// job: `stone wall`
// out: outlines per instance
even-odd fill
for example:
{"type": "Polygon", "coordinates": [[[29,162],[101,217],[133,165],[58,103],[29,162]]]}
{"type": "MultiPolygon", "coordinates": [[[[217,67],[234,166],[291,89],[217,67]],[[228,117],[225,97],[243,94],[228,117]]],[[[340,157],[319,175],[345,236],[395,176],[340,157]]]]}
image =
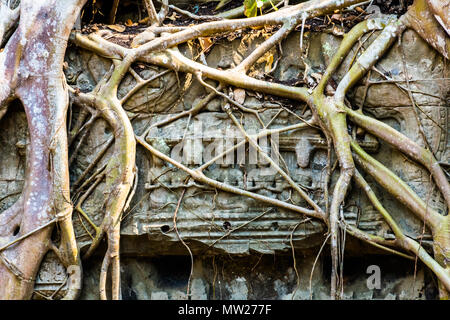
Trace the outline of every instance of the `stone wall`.
{"type": "MultiPolygon", "coordinates": [[[[122,222],[122,296],[128,299],[185,299],[192,259],[174,231],[173,216],[181,188],[188,187],[176,221],[179,234],[193,252],[193,276],[190,281],[191,299],[326,299],[329,294],[330,261],[327,245],[320,256],[316,258],[327,231],[323,224],[282,209],[269,207],[254,200],[195,185],[184,185],[185,175],[138,148],[137,164],[139,177],[135,196],[122,222]]],[[[348,237],[346,241],[346,258],[344,263],[345,297],[349,299],[420,299],[436,297],[436,289],[431,274],[422,265],[390,255],[348,237]],[[382,274],[382,289],[370,290],[367,286],[367,268],[370,264],[380,266],[382,274]]],[[[418,113],[428,140],[438,159],[449,159],[448,79],[448,64],[412,31],[406,31],[402,41],[414,99],[421,109],[418,113]]],[[[372,71],[349,95],[352,104],[360,105],[364,99],[364,111],[385,121],[423,145],[406,87],[399,49],[395,46],[376,66],[384,76],[372,71]],[[364,95],[367,81],[370,85],[364,95]]],[[[254,78],[269,74],[274,80],[292,84],[313,86],[339,45],[340,37],[327,32],[305,34],[303,52],[299,51],[299,32],[295,32],[283,42],[281,50],[276,47],[260,59],[250,73],[254,78]]],[[[182,118],[160,129],[151,131],[147,138],[148,142],[163,153],[172,154],[182,145],[185,151],[184,161],[193,167],[205,162],[208,148],[213,141],[225,139],[231,123],[221,108],[221,99],[213,99],[201,113],[191,118],[182,118]],[[204,137],[198,140],[199,131],[204,137]]],[[[150,125],[189,108],[206,94],[204,88],[190,76],[171,72],[156,79],[132,96],[125,105],[138,134],[150,125]]],[[[279,151],[293,179],[307,190],[312,199],[323,205],[323,192],[320,187],[325,177],[326,145],[324,138],[316,129],[312,128],[279,136],[279,151]]],[[[26,117],[18,103],[1,121],[0,144],[0,210],[7,208],[16,200],[23,185],[27,138],[26,117]]],[[[302,202],[283,179],[271,172],[263,161],[249,162],[250,153],[244,150],[246,159],[228,164],[214,164],[204,173],[209,177],[284,201],[302,202]]],[[[364,137],[363,147],[408,183],[432,207],[441,212],[446,210],[442,198],[430,184],[430,178],[426,171],[369,134],[361,133],[364,137]]],[[[234,34],[217,40],[206,56],[208,66],[227,68],[236,65],[265,38],[264,30],[255,30],[242,34],[234,34]]],[[[260,115],[264,123],[271,121],[274,127],[297,123],[299,116],[307,116],[304,106],[296,102],[251,92],[234,92],[247,108],[266,108],[260,115]],[[277,109],[281,104],[285,110],[279,113],[277,109]]],[[[111,66],[108,60],[71,47],[66,58],[68,65],[66,75],[69,83],[83,91],[90,91],[111,66]]],[[[345,219],[366,232],[393,239],[391,231],[360,190],[353,186],[344,209],[345,219]]],[[[74,184],[112,135],[104,120],[98,119],[71,164],[71,179],[74,184]]],[[[405,208],[368,178],[380,199],[409,237],[417,238],[422,235],[423,225],[405,208]]],[[[54,288],[64,277],[64,270],[49,253],[42,267],[35,289],[45,291],[54,288]]],[[[98,299],[97,285],[101,258],[104,248],[100,248],[97,255],[85,264],[84,299],[98,299]]],[[[84,202],[83,209],[98,225],[102,220],[103,188],[101,184],[84,202]]],[[[74,222],[78,241],[84,249],[90,243],[89,226],[74,212],[74,222]]],[[[164,70],[138,63],[133,68],[146,80],[164,70]]],[[[256,117],[243,113],[241,120],[248,131],[258,128],[256,117]]],[[[119,98],[124,97],[136,80],[128,75],[120,86],[119,98]]],[[[356,46],[344,62],[336,76],[336,82],[344,74],[356,51],[356,46]]],[[[431,235],[427,232],[422,236],[424,247],[429,248],[431,235]]],[[[182,48],[186,55],[197,55],[197,51],[187,46],[182,48]]],[[[70,109],[74,120],[80,111],[74,107],[70,109]]],[[[107,153],[95,168],[99,168],[107,161],[107,153]]]]}

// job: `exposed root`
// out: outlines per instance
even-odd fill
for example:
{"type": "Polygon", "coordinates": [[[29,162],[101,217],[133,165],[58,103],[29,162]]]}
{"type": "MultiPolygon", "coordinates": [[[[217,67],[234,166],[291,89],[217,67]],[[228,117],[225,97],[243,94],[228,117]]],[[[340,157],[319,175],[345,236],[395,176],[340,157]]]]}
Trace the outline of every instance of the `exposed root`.
{"type": "Polygon", "coordinates": [[[401,247],[417,255],[421,261],[429,267],[436,275],[447,290],[450,290],[450,274],[420,246],[420,244],[405,235],[389,213],[385,210],[368,184],[360,174],[357,171],[355,175],[355,180],[366,193],[368,197],[374,206],[380,213],[388,224],[396,236],[395,242],[401,247]]]}
{"type": "MultiPolygon", "coordinates": [[[[174,228],[181,242],[190,250],[178,233],[176,219],[187,187],[211,188],[246,197],[309,217],[305,220],[317,219],[330,228],[319,254],[330,237],[332,259],[331,282],[331,298],[343,298],[343,252],[346,232],[378,247],[407,258],[411,257],[392,248],[397,247],[417,255],[439,278],[442,298],[450,292],[449,259],[450,237],[450,218],[439,214],[427,206],[404,181],[366,153],[349,134],[347,120],[388,143],[426,168],[430,173],[448,205],[450,201],[450,184],[434,155],[388,125],[362,114],[362,104],[357,112],[346,102],[345,95],[375,64],[408,25],[417,27],[418,16],[413,13],[420,6],[426,5],[425,0],[416,0],[408,14],[397,20],[369,19],[355,26],[344,38],[315,90],[251,78],[247,72],[266,52],[279,43],[301,22],[303,35],[306,20],[363,2],[355,0],[336,0],[309,1],[279,10],[265,15],[247,19],[227,20],[222,16],[205,18],[212,21],[188,27],[167,27],[162,25],[170,8],[195,19],[201,18],[170,5],[167,0],[162,1],[161,11],[157,13],[152,0],[145,0],[150,26],[127,48],[106,40],[104,30],[90,35],[73,32],[70,40],[80,47],[113,61],[111,68],[92,92],[83,92],[70,88],[72,102],[81,107],[79,117],[68,135],[66,131],[68,91],[60,70],[54,72],[54,66],[62,66],[65,47],[71,28],[85,0],[51,1],[44,9],[59,27],[55,32],[37,13],[41,6],[31,0],[22,0],[19,27],[7,41],[5,48],[0,54],[0,74],[4,80],[0,85],[0,120],[12,99],[20,99],[27,113],[31,142],[26,176],[27,184],[18,202],[0,216],[0,235],[9,240],[0,246],[0,298],[29,298],[33,292],[33,284],[41,260],[48,250],[53,250],[69,272],[66,299],[76,298],[79,293],[82,274],[80,259],[72,223],[72,207],[70,193],[78,200],[76,210],[96,233],[84,257],[90,257],[106,235],[108,246],[101,268],[99,290],[101,299],[107,299],[107,275],[111,274],[111,299],[120,299],[120,223],[137,187],[136,143],[140,144],[154,156],[188,174],[188,181],[178,187],[183,188],[174,213],[174,228]],[[224,98],[223,110],[245,138],[194,170],[159,151],[144,139],[152,128],[165,126],[187,116],[188,122],[215,97],[224,98]],[[319,128],[325,135],[336,156],[340,172],[329,203],[328,185],[334,169],[331,165],[332,151],[329,147],[325,193],[325,210],[310,197],[309,190],[293,180],[279,151],[275,147],[275,156],[269,156],[256,141],[263,136],[271,139],[277,134],[311,127],[319,128]],[[123,106],[134,94],[157,78],[171,72],[185,72],[194,75],[210,92],[188,110],[171,116],[150,126],[139,137],[133,130],[129,116],[123,106]],[[253,148],[302,198],[306,207],[273,198],[209,178],[204,173],[205,169],[227,154],[246,144],[253,148]],[[227,70],[219,70],[189,59],[177,49],[177,45],[201,37],[213,36],[240,29],[264,26],[280,26],[278,30],[235,67],[227,70]],[[248,108],[224,92],[228,85],[305,102],[313,115],[308,121],[298,116],[298,123],[282,128],[269,128],[281,111],[266,124],[260,118],[261,109],[248,108]],[[416,241],[406,236],[381,204],[365,180],[355,169],[355,162],[382,186],[423,220],[433,233],[435,257],[431,257],[416,241]],[[392,241],[368,234],[345,222],[342,207],[352,179],[358,183],[394,232],[396,239],[392,241]],[[112,129],[113,134],[74,184],[69,185],[68,165],[74,160],[97,117],[102,117],[112,129]],[[331,78],[355,44],[367,33],[382,30],[376,38],[356,60],[334,90],[330,85],[331,78]],[[82,204],[104,178],[104,218],[98,227],[82,209],[82,204]],[[30,31],[36,36],[28,41],[43,43],[51,54],[49,59],[36,66],[30,64],[33,47],[25,41],[30,31]],[[142,79],[131,67],[136,61],[149,63],[168,69],[147,80],[142,79]],[[234,109],[255,117],[261,126],[259,133],[250,136],[235,114],[234,109]],[[120,101],[117,96],[118,87],[128,73],[136,79],[136,85],[120,101]],[[56,221],[60,229],[61,240],[58,246],[49,243],[51,227],[56,221]],[[113,144],[112,155],[103,166],[87,178],[113,144]],[[69,161],[67,148],[76,141],[74,152],[69,161]],[[219,81],[217,88],[208,84],[206,79],[219,81]],[[11,232],[20,225],[20,233],[16,238],[11,232]],[[280,167],[274,157],[281,158],[285,168],[280,167]],[[49,42],[47,34],[54,34],[56,38],[49,42]],[[80,272],[69,271],[75,265],[80,272]],[[42,193],[41,199],[36,197],[36,192],[42,193]],[[31,258],[37,262],[27,265],[31,258]],[[41,30],[33,30],[37,24],[41,30]]],[[[0,42],[19,14],[0,3],[0,30],[0,42]]],[[[427,41],[445,53],[436,36],[428,36],[427,41]]],[[[114,22],[119,1],[114,0],[109,21],[114,22]]],[[[436,30],[436,24],[424,26],[426,30],[436,30]]],[[[431,6],[441,19],[441,11],[431,6]]],[[[412,97],[407,78],[408,95],[412,97]]],[[[53,299],[57,292],[47,298],[53,299]]]]}

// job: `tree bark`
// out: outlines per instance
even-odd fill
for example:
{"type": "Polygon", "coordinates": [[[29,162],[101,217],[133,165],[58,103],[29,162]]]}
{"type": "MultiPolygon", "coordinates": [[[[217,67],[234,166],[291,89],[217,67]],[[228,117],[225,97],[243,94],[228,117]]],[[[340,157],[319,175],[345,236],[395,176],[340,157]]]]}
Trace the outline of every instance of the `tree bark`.
{"type": "MultiPolygon", "coordinates": [[[[69,247],[68,251],[64,250],[64,264],[75,263],[78,255],[72,225],[67,223],[71,217],[72,208],[69,195],[69,180],[67,156],[67,135],[65,123],[68,104],[68,94],[64,75],[62,69],[69,34],[85,0],[51,0],[44,3],[32,0],[22,0],[20,8],[20,21],[17,29],[6,44],[4,51],[0,53],[0,76],[3,80],[0,86],[0,106],[7,104],[10,100],[19,99],[22,103],[26,113],[30,137],[30,146],[26,166],[26,182],[23,189],[20,203],[15,204],[9,215],[1,214],[2,226],[8,221],[8,227],[3,228],[0,235],[4,241],[9,242],[40,227],[57,217],[65,231],[62,236],[64,245],[69,247]],[[16,228],[20,228],[18,233],[14,236],[16,228]],[[13,218],[16,223],[9,223],[13,218]]],[[[0,279],[0,299],[28,299],[32,296],[35,278],[41,262],[51,245],[52,224],[1,252],[0,279]]]]}

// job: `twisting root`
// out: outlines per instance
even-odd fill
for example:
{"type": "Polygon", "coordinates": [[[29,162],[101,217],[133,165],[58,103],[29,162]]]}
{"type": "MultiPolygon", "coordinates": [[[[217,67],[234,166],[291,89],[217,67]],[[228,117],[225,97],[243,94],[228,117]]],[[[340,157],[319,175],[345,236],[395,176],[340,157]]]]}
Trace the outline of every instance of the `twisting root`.
{"type": "MultiPolygon", "coordinates": [[[[334,188],[328,217],[268,155],[263,152],[256,142],[255,138],[248,135],[233,114],[229,104],[224,109],[232,121],[242,132],[245,139],[228,150],[224,154],[232,151],[247,142],[259,152],[271,165],[308,203],[313,209],[300,208],[216,181],[206,177],[202,171],[217,160],[219,156],[195,170],[190,169],[152,147],[144,139],[150,128],[141,136],[136,136],[137,141],[154,155],[184,171],[197,181],[222,190],[249,197],[318,218],[329,225],[332,255],[332,298],[340,298],[343,292],[342,281],[338,276],[342,273],[343,241],[340,237],[340,226],[353,235],[399,255],[405,255],[384,246],[395,244],[366,234],[346,224],[341,213],[346,194],[355,170],[354,157],[351,151],[351,138],[347,131],[347,116],[364,129],[371,133],[378,130],[360,120],[364,115],[347,107],[344,103],[345,94],[355,83],[363,77],[386,51],[405,27],[401,20],[391,21],[380,19],[364,21],[352,29],[345,37],[316,89],[311,94],[304,88],[296,88],[251,78],[245,74],[253,64],[273,46],[280,42],[292,30],[295,25],[309,17],[323,13],[332,7],[331,0],[328,5],[307,3],[285,10],[281,13],[273,13],[262,17],[233,21],[233,25],[227,21],[209,22],[196,26],[194,30],[181,30],[161,39],[140,40],[133,43],[136,48],[128,49],[109,43],[98,37],[88,37],[76,34],[74,39],[77,44],[104,56],[117,54],[126,60],[131,56],[135,60],[151,63],[171,69],[196,74],[200,82],[212,92],[192,109],[170,117],[152,126],[158,128],[185,116],[193,117],[213,96],[220,96],[244,112],[252,113],[264,125],[259,117],[258,111],[249,109],[239,104],[221,91],[223,84],[227,84],[307,102],[313,112],[312,123],[317,123],[333,143],[340,167],[340,175],[334,188]],[[174,46],[199,36],[206,36],[227,30],[268,24],[282,24],[281,28],[238,65],[234,69],[221,71],[195,62],[183,56],[174,46]],[[358,57],[352,67],[339,84],[333,97],[325,96],[324,91],[331,77],[357,41],[367,32],[385,29],[381,33],[365,52],[358,57]],[[217,89],[206,83],[202,77],[219,81],[220,85],[217,89]]],[[[438,169],[428,163],[429,168],[446,198],[446,187],[438,169]]],[[[391,143],[406,152],[407,147],[398,145],[407,141],[408,147],[413,144],[402,137],[391,143]]],[[[404,189],[399,196],[405,198],[408,191],[404,189]]],[[[382,125],[376,120],[370,120],[378,126],[382,125]]],[[[259,135],[271,135],[262,131],[259,135]]],[[[349,0],[346,5],[355,4],[349,0]]],[[[149,27],[148,32],[156,29],[149,27]]]]}
{"type": "Polygon", "coordinates": [[[116,300],[120,298],[120,260],[119,256],[120,246],[120,224],[121,216],[127,204],[127,200],[132,187],[136,168],[135,162],[136,152],[136,147],[133,128],[129,119],[122,107],[117,97],[117,89],[120,82],[133,61],[135,57],[131,56],[125,58],[113,71],[108,81],[99,88],[96,94],[80,94],[74,98],[78,104],[85,104],[97,109],[114,130],[114,156],[109,160],[105,169],[106,183],[105,215],[99,230],[85,256],[89,257],[98,246],[104,232],[107,236],[108,248],[102,265],[100,287],[100,299],[106,299],[106,275],[110,265],[112,280],[112,299],[116,300]]]}
{"type": "Polygon", "coordinates": [[[448,290],[450,290],[450,274],[435,260],[415,241],[405,235],[389,213],[385,210],[368,184],[360,174],[356,171],[355,179],[358,184],[366,193],[368,197],[376,209],[379,211],[394,233],[396,237],[396,243],[401,247],[412,252],[420,258],[422,262],[426,264],[437,276],[443,285],[448,290]]]}
{"type": "MultiPolygon", "coordinates": [[[[320,220],[330,228],[326,239],[331,238],[332,266],[331,298],[342,298],[344,232],[403,257],[411,257],[391,248],[398,247],[417,255],[436,275],[440,281],[441,297],[448,297],[450,285],[449,277],[450,219],[433,211],[397,176],[366,153],[348,133],[347,120],[387,142],[426,168],[431,173],[448,206],[450,202],[450,186],[444,172],[430,150],[424,149],[388,125],[362,114],[362,106],[357,112],[345,103],[345,95],[374,65],[404,29],[406,24],[414,27],[425,18],[414,13],[426,0],[416,0],[406,15],[397,20],[371,19],[358,24],[345,37],[315,90],[251,78],[247,73],[259,58],[280,42],[301,22],[303,34],[306,20],[363,2],[359,0],[335,0],[309,1],[261,16],[246,19],[226,20],[223,15],[209,20],[216,20],[188,27],[168,27],[162,25],[170,7],[167,0],[163,0],[160,12],[156,12],[153,1],[145,0],[150,26],[133,40],[130,49],[106,40],[104,30],[87,36],[75,31],[70,38],[73,43],[98,55],[112,60],[111,68],[92,92],[86,93],[70,88],[72,102],[83,107],[70,133],[66,133],[67,90],[60,70],[55,71],[54,66],[61,66],[70,29],[85,1],[81,0],[51,1],[42,6],[58,30],[52,30],[38,14],[41,4],[32,0],[23,0],[20,9],[12,10],[0,4],[0,22],[0,46],[6,41],[5,49],[0,52],[0,118],[5,114],[9,102],[17,98],[21,100],[27,113],[31,140],[26,177],[28,183],[17,203],[0,216],[0,234],[9,240],[0,247],[0,298],[30,298],[40,261],[48,250],[53,250],[71,274],[66,298],[76,298],[79,293],[82,274],[79,254],[73,229],[68,166],[68,146],[78,139],[71,162],[88,134],[89,128],[100,115],[112,128],[113,136],[72,186],[77,199],[81,190],[91,185],[78,201],[77,210],[95,230],[95,236],[85,256],[91,256],[103,237],[107,237],[108,246],[101,268],[99,288],[101,300],[107,298],[107,274],[111,271],[111,299],[120,299],[120,221],[132,198],[137,187],[136,156],[136,142],[156,157],[187,173],[196,182],[182,186],[208,187],[243,196],[320,220]],[[223,108],[232,122],[243,133],[244,139],[207,163],[192,169],[164,154],[145,141],[150,128],[161,127],[187,116],[190,120],[217,95],[228,102],[223,108]],[[328,204],[328,183],[333,169],[328,168],[325,211],[307,193],[258,144],[256,139],[318,125],[333,148],[341,171],[328,204]],[[189,110],[169,117],[151,126],[140,137],[135,134],[123,104],[137,92],[156,78],[173,71],[196,74],[200,83],[212,91],[189,110]],[[306,202],[308,207],[303,207],[243,189],[206,177],[203,171],[221,157],[247,143],[256,150],[288,183],[306,202]],[[239,29],[278,25],[278,30],[235,67],[227,70],[218,70],[186,58],[176,46],[200,37],[213,36],[239,29]],[[268,129],[276,115],[268,124],[264,124],[258,110],[246,107],[222,92],[228,85],[297,100],[307,104],[313,113],[311,118],[283,128],[268,129]],[[434,259],[415,241],[405,236],[378,200],[368,184],[356,170],[354,161],[392,194],[426,222],[433,234],[435,255],[434,259]],[[352,178],[365,190],[368,197],[393,230],[396,239],[392,241],[368,234],[345,222],[342,209],[352,178]],[[383,30],[361,55],[341,80],[336,90],[328,90],[331,78],[350,51],[363,35],[376,30],[383,30]],[[100,226],[95,225],[81,207],[83,202],[104,178],[105,180],[104,218],[100,226]],[[261,125],[260,133],[250,136],[234,114],[231,105],[255,117],[261,125]],[[143,80],[130,66],[137,61],[156,65],[169,69],[148,80],[143,80]],[[30,65],[34,42],[43,43],[50,54],[48,61],[41,61],[38,66],[30,65]],[[118,87],[128,72],[137,80],[137,85],[120,100],[117,96],[118,87]],[[50,242],[51,226],[57,220],[61,231],[61,242],[58,248],[50,242]],[[113,155],[102,168],[85,180],[114,142],[113,155]],[[22,10],[19,27],[8,40],[5,34],[19,15],[18,10],[22,10]],[[35,264],[11,263],[16,256],[27,262],[33,257],[35,264]],[[218,81],[218,88],[208,85],[203,78],[218,81]],[[30,196],[39,191],[43,194],[42,201],[30,196]],[[16,238],[10,234],[19,225],[20,233],[16,238]],[[29,94],[36,88],[42,95],[29,94]],[[72,266],[78,267],[79,272],[70,272],[72,266]],[[27,42],[27,35],[32,33],[35,37],[27,42]],[[56,35],[48,42],[48,34],[56,35]]],[[[446,51],[433,35],[426,40],[446,55],[446,51]]],[[[119,0],[114,0],[109,21],[114,22],[119,0]]],[[[183,195],[184,190],[174,215],[174,226],[183,195]]],[[[442,13],[434,6],[430,6],[441,19],[442,13]]],[[[173,10],[198,18],[173,6],[173,10]]],[[[425,27],[438,31],[435,23],[425,27]]]]}

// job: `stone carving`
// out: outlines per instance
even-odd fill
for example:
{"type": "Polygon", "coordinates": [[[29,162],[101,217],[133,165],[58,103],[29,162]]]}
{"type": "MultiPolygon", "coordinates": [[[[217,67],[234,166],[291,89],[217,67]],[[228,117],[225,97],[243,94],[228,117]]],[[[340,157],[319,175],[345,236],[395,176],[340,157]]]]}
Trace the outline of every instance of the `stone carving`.
{"type": "MultiPolygon", "coordinates": [[[[178,198],[171,189],[186,188],[185,200],[177,216],[177,228],[182,239],[188,243],[194,254],[245,254],[254,253],[271,254],[290,251],[292,247],[306,252],[323,244],[326,227],[322,224],[282,209],[272,208],[250,199],[185,182],[187,175],[138,150],[139,179],[135,196],[123,219],[122,236],[122,251],[123,255],[142,256],[186,254],[185,248],[179,246],[180,239],[173,231],[173,216],[178,198]],[[135,245],[144,238],[143,245],[135,245]]],[[[402,41],[413,99],[420,110],[416,110],[427,139],[437,158],[442,160],[449,159],[448,63],[412,31],[406,31],[402,41]]],[[[365,110],[386,121],[414,140],[424,144],[410,99],[406,91],[405,77],[398,47],[394,47],[375,67],[382,73],[371,72],[352,93],[350,97],[355,105],[364,104],[365,110]]],[[[156,78],[129,98],[124,106],[133,120],[134,129],[141,132],[151,125],[189,108],[207,93],[196,80],[171,72],[155,77],[165,70],[147,65],[137,65],[134,70],[145,79],[156,78]]],[[[203,163],[214,141],[227,141],[227,129],[232,126],[226,114],[222,112],[220,99],[213,99],[201,113],[189,118],[185,117],[150,132],[146,141],[163,153],[172,154],[178,148],[185,151],[183,163],[194,166],[203,163]]],[[[292,34],[283,44],[283,59],[274,64],[278,57],[277,49],[271,50],[272,58],[262,57],[251,73],[270,72],[277,79],[291,83],[302,82],[314,85],[315,77],[322,72],[338,46],[339,38],[329,33],[311,33],[305,35],[303,54],[298,51],[299,34],[292,34]]],[[[323,205],[324,196],[321,187],[325,175],[326,153],[326,140],[315,129],[311,129],[280,135],[278,142],[281,164],[287,168],[295,182],[304,188],[312,199],[323,205]]],[[[16,198],[23,185],[25,150],[27,139],[26,118],[19,106],[2,120],[6,130],[0,133],[1,146],[0,162],[9,164],[0,166],[0,210],[7,208],[16,198]]],[[[213,164],[205,173],[209,177],[281,200],[297,203],[302,201],[279,176],[271,172],[263,161],[250,162],[250,152],[244,148],[244,158],[231,163],[213,164]]],[[[437,211],[444,212],[445,206],[438,192],[432,189],[429,176],[425,171],[363,131],[362,147],[391,168],[437,211]]],[[[83,91],[90,91],[110,68],[109,61],[85,51],[72,50],[67,53],[66,74],[69,82],[83,91]]],[[[389,229],[359,189],[353,189],[343,213],[347,221],[372,234],[390,238],[389,229]]],[[[205,59],[209,66],[225,68],[236,65],[263,37],[256,31],[242,38],[216,43],[205,59]]],[[[272,119],[274,125],[284,126],[295,123],[297,115],[302,115],[303,107],[247,91],[242,105],[248,108],[267,108],[262,115],[266,123],[272,119]],[[286,109],[278,114],[271,106],[281,104],[286,109]]],[[[110,137],[109,129],[103,120],[97,120],[91,133],[80,148],[72,164],[72,179],[75,181],[110,137]]],[[[430,237],[427,232],[422,236],[423,224],[392,198],[384,198],[382,191],[374,188],[390,211],[408,235],[414,238],[422,237],[424,245],[430,237]]],[[[102,182],[84,203],[83,208],[96,224],[101,222],[102,182]]],[[[37,288],[45,290],[59,279],[48,279],[58,273],[46,271],[59,268],[48,257],[37,281],[37,288]]],[[[77,237],[85,246],[90,242],[89,227],[74,214],[77,237]]],[[[122,81],[118,98],[123,98],[135,82],[131,76],[122,81]]],[[[256,118],[244,114],[240,120],[250,133],[255,124],[256,118]]],[[[336,76],[342,76],[348,67],[353,54],[349,54],[336,76]]],[[[286,297],[287,292],[281,279],[276,290],[278,297],[286,297]]],[[[235,278],[229,285],[244,286],[247,279],[235,278]]],[[[267,141],[268,151],[274,147],[267,141]]],[[[96,167],[100,167],[105,163],[101,160],[96,167]]],[[[206,295],[200,287],[202,297],[206,295]]]]}

